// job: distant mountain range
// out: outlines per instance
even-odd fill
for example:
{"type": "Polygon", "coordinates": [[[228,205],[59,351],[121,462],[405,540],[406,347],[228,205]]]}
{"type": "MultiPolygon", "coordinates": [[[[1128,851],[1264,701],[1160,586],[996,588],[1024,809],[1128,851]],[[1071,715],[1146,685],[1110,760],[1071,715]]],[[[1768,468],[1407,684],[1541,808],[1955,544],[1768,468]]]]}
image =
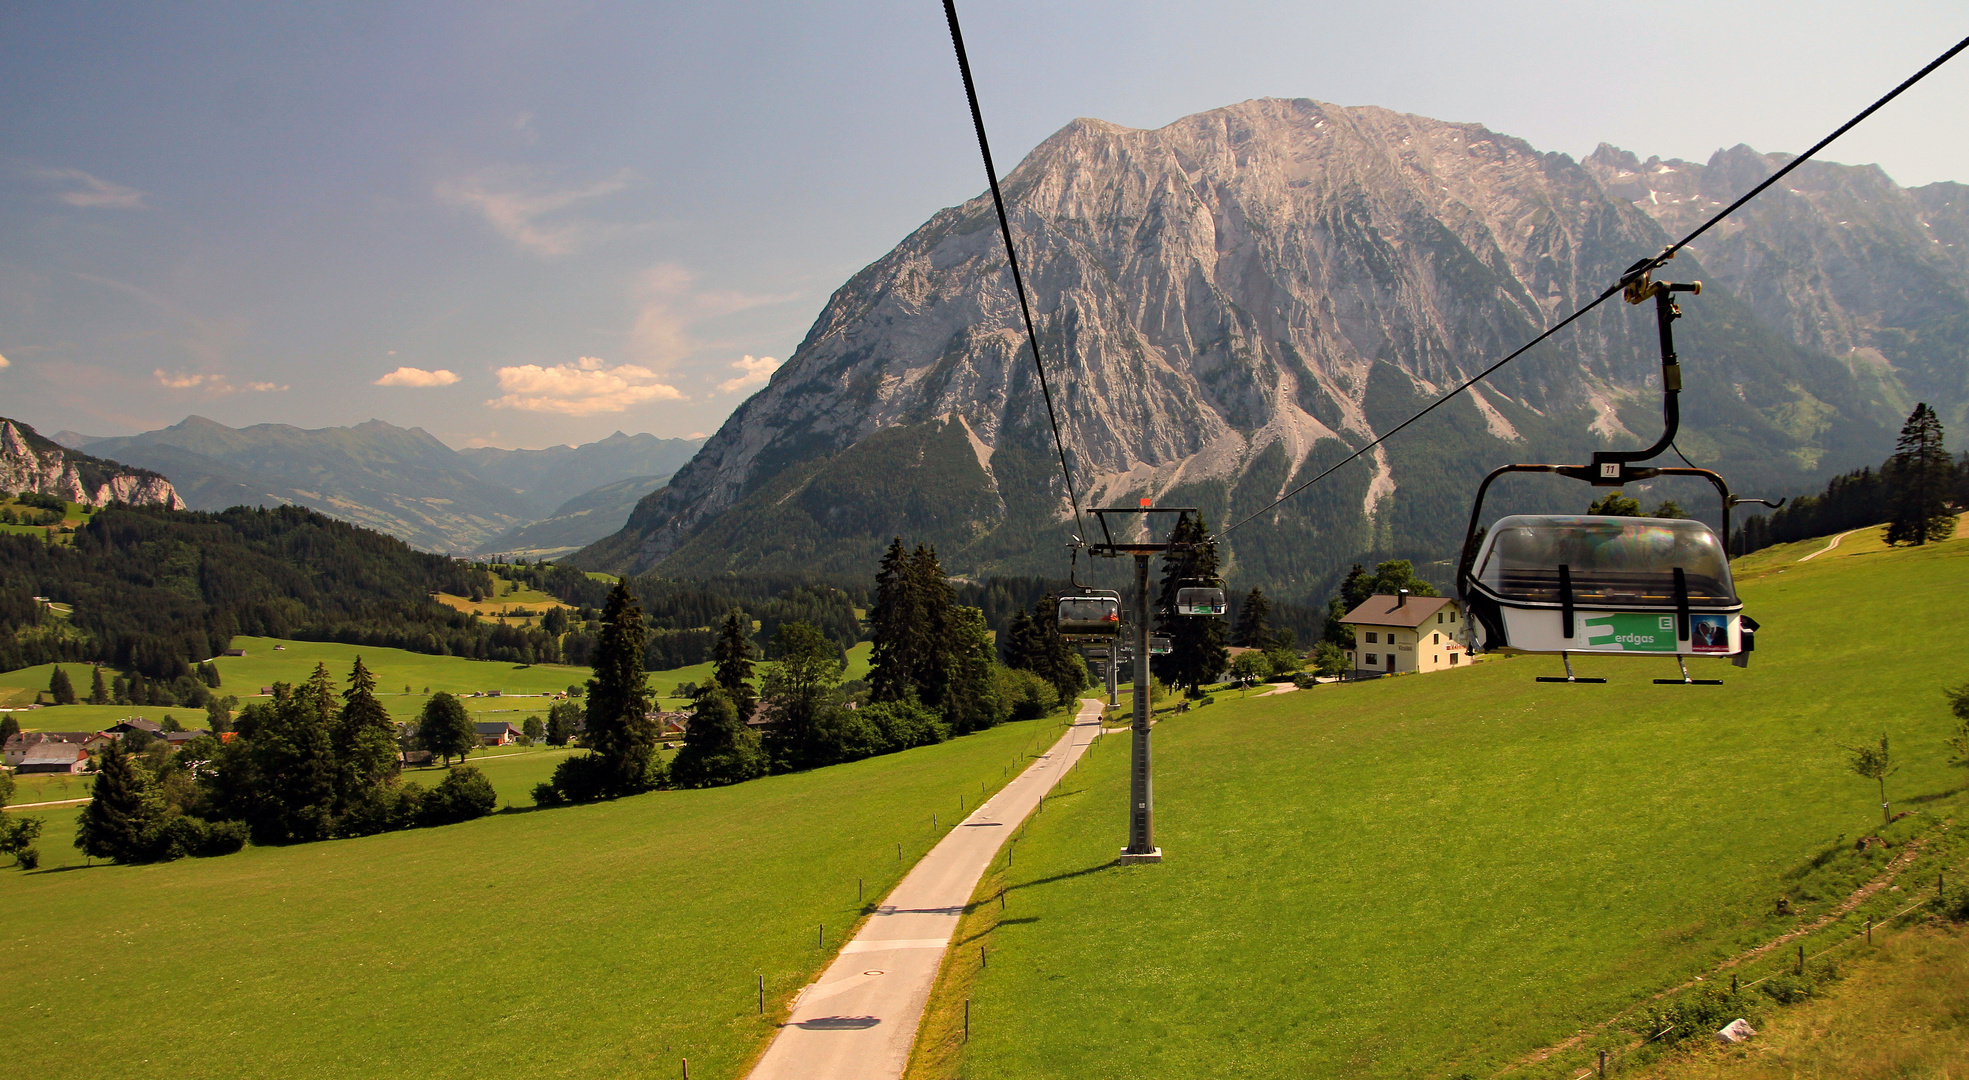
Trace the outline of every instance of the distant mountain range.
{"type": "Polygon", "coordinates": [[[550,516],[565,517],[554,530],[533,539],[558,539],[555,549],[567,550],[609,534],[625,520],[633,496],[617,512],[607,495],[563,513],[555,507],[582,502],[567,495],[638,479],[668,476],[702,441],[615,434],[596,443],[539,450],[451,449],[421,429],[405,429],[377,420],[349,427],[310,429],[268,423],[237,429],[194,415],[170,427],[126,437],[92,437],[64,430],[56,441],[89,454],[164,474],[191,510],[217,510],[236,505],[297,504],[392,535],[425,550],[458,553],[513,551],[506,535],[550,516]]]}
{"type": "MultiPolygon", "coordinates": [[[[1255,512],[1598,294],[1628,266],[1786,160],[1738,146],[1701,165],[1646,160],[1607,146],[1581,162],[1482,127],[1360,107],[1266,98],[1194,115],[1153,131],[1077,119],[1033,150],[1003,182],[1082,505],[1132,505],[1138,497],[1202,508],[1213,526],[1255,512]]],[[[941,212],[835,292],[795,354],[619,532],[574,557],[589,568],[696,576],[753,570],[866,570],[892,534],[933,542],[953,573],[1059,573],[1071,518],[990,202],[983,196],[941,212]]],[[[1679,452],[1729,475],[1740,492],[1778,495],[1883,456],[1915,399],[1937,405],[1960,441],[1969,390],[1969,189],[1954,183],[1903,190],[1875,168],[1811,162],[1660,275],[1707,282],[1676,328],[1687,378],[1679,452]]],[[[1660,430],[1659,371],[1652,314],[1614,301],[1322,484],[1225,538],[1229,576],[1289,595],[1328,588],[1351,562],[1410,556],[1444,579],[1477,481],[1493,466],[1516,461],[1582,461],[1593,448],[1646,446],[1660,430]]],[[[1498,493],[1497,510],[1583,510],[1595,491],[1527,482],[1498,493]]],[[[1660,488],[1713,518],[1713,492],[1660,488]]]]}

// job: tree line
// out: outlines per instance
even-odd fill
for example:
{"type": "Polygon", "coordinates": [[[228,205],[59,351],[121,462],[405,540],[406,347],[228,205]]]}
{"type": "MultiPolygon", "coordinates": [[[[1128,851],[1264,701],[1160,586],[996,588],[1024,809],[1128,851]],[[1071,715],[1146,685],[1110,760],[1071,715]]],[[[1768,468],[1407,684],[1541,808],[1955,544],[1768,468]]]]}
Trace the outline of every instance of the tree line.
{"type": "Polygon", "coordinates": [[[229,740],[205,733],[176,748],[161,740],[110,741],[94,756],[92,798],[80,814],[74,844],[90,856],[125,863],[226,854],[239,849],[249,838],[256,844],[296,843],[456,822],[489,813],[497,801],[489,781],[473,767],[455,767],[431,790],[400,776],[397,727],[375,695],[375,679],[358,657],[340,694],[324,664],[302,685],[276,684],[270,701],[250,703],[236,717],[229,740]]]}
{"type": "Polygon", "coordinates": [[[1945,448],[1943,427],[1931,406],[1921,402],[1910,415],[1899,433],[1895,452],[1877,470],[1869,466],[1831,479],[1822,492],[1795,497],[1774,512],[1746,518],[1730,539],[1731,551],[1740,556],[1774,545],[1834,534],[1888,522],[1885,538],[1889,544],[1922,543],[1948,538],[1953,528],[1953,514],[1969,509],[1969,451],[1952,460],[1945,448]]]}

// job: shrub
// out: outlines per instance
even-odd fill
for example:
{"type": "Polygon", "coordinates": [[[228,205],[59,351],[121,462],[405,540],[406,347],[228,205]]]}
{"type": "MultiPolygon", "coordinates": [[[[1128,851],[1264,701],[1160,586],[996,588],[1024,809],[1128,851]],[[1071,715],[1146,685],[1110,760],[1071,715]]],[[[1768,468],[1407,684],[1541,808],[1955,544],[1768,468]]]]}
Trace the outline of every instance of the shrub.
{"type": "Polygon", "coordinates": [[[1758,987],[1761,992],[1779,1004],[1791,1004],[1805,1000],[1813,994],[1815,988],[1809,980],[1792,974],[1781,974],[1769,978],[1758,987]]]}
{"type": "Polygon", "coordinates": [[[537,806],[548,807],[563,805],[565,801],[552,783],[544,782],[535,785],[531,792],[537,806]]]}
{"type": "Polygon", "coordinates": [[[1678,1043],[1691,1038],[1710,1034],[1749,1012],[1749,1003],[1743,994],[1712,985],[1644,1010],[1633,1029],[1644,1038],[1651,1038],[1667,1029],[1658,1040],[1664,1043],[1678,1043]]]}
{"type": "Polygon", "coordinates": [[[421,818],[426,825],[444,825],[473,819],[489,813],[497,806],[497,796],[491,784],[475,766],[453,766],[445,779],[423,799],[421,818]]]}
{"type": "Polygon", "coordinates": [[[931,711],[906,702],[883,702],[851,712],[876,731],[879,746],[872,753],[886,753],[945,741],[950,735],[948,727],[931,711]]]}
{"type": "Polygon", "coordinates": [[[1295,675],[1293,679],[1293,684],[1300,689],[1309,689],[1318,685],[1316,676],[1302,672],[1295,675]]]}
{"type": "Polygon", "coordinates": [[[201,834],[196,845],[190,850],[190,854],[202,857],[211,857],[235,853],[243,848],[247,839],[247,829],[243,822],[235,821],[202,822],[201,834]]]}
{"type": "Polygon", "coordinates": [[[1009,710],[1009,719],[1015,721],[1039,719],[1057,705],[1059,697],[1053,685],[1033,672],[1020,669],[1000,667],[994,674],[997,681],[999,698],[1009,710]]]}
{"type": "Polygon", "coordinates": [[[558,764],[553,774],[551,785],[564,801],[578,803],[595,801],[605,796],[611,779],[606,760],[594,753],[569,756],[558,764]]]}

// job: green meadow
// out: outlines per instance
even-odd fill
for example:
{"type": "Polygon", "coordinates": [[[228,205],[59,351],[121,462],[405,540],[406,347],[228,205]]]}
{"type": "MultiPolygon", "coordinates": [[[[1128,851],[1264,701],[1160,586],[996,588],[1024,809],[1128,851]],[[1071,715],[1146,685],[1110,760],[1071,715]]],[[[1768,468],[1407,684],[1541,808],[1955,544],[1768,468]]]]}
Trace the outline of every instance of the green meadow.
{"type": "MultiPolygon", "coordinates": [[[[397,720],[414,720],[428,699],[427,690],[466,695],[497,690],[501,696],[464,697],[465,707],[487,721],[509,720],[518,727],[527,715],[545,716],[553,701],[547,696],[584,683],[591,674],[588,668],[557,665],[522,665],[416,653],[396,649],[239,636],[231,645],[246,652],[245,657],[219,657],[213,661],[221,673],[220,693],[237,695],[244,704],[273,682],[300,683],[312,674],[317,663],[325,663],[340,686],[358,655],[377,678],[379,699],[397,720]]],[[[12,713],[24,730],[96,730],[135,714],[157,721],[170,712],[186,729],[202,726],[203,711],[179,706],[107,706],[71,705],[12,713]]],[[[31,703],[49,684],[55,664],[0,673],[0,705],[31,703]]],[[[711,664],[703,664],[651,673],[650,680],[666,708],[681,708],[686,700],[674,694],[679,684],[704,682],[711,677],[711,664]]],[[[849,650],[845,678],[863,678],[867,674],[871,646],[864,642],[849,650]]],[[[92,681],[89,664],[62,664],[79,696],[86,697],[92,681]]]]}
{"type": "MultiPolygon", "coordinates": [[[[963,959],[944,976],[912,1077],[1486,1077],[1799,924],[1775,910],[1780,895],[1808,914],[1824,911],[1886,863],[1881,848],[1855,853],[1855,839],[1877,832],[1896,842],[1941,825],[1969,805],[1942,741],[1954,724],[1940,689],[1969,680],[1959,653],[1969,629],[1969,540],[1890,552],[1865,533],[1810,562],[1797,562],[1824,540],[1758,553],[1738,571],[1747,610],[1765,626],[1748,670],[1703,660],[1694,675],[1723,677],[1724,687],[1652,685],[1675,670],[1668,660],[1580,659],[1574,667],[1607,685],[1540,685],[1532,676],[1560,673],[1556,657],[1492,658],[1461,671],[1334,685],[1268,698],[1228,696],[1156,727],[1156,837],[1168,860],[1158,866],[1114,866],[1125,837],[1127,734],[1111,735],[1062,787],[979,891],[1008,900],[975,909],[962,936],[991,950],[987,970],[963,959]],[[1875,784],[1848,771],[1846,747],[1885,733],[1900,763],[1888,794],[1914,815],[1883,831],[1875,784]],[[968,999],[970,1041],[957,1039],[954,1016],[968,999]]],[[[1589,1049],[1511,1071],[1510,1076],[1576,1076],[1589,1049]]],[[[1906,898],[1885,892],[1841,924],[1846,935],[1906,898]]]]}
{"type": "MultiPolygon", "coordinates": [[[[678,1074],[686,1057],[695,1077],[734,1077],[768,1036],[791,995],[821,970],[857,919],[958,817],[1061,733],[1059,715],[884,757],[707,791],[661,792],[598,805],[501,813],[459,825],[143,866],[67,866],[30,873],[0,872],[0,972],[9,1055],[40,1077],[577,1077],[678,1074]],[[758,978],[765,976],[768,1016],[758,1016],[758,978]]],[[[512,797],[500,768],[550,768],[545,755],[481,763],[507,801],[512,797]]],[[[44,851],[66,843],[51,823],[44,851]]]]}

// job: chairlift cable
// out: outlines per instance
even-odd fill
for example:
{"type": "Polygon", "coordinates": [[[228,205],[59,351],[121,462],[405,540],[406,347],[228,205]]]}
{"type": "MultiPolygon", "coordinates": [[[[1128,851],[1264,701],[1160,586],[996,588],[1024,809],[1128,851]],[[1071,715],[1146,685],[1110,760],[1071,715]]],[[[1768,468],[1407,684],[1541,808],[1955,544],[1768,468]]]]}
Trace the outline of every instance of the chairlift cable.
{"type": "Polygon", "coordinates": [[[1006,248],[1012,277],[1035,366],[1046,404],[1049,421],[1066,485],[1069,504],[1074,514],[1078,535],[1087,535],[1081,520],[1079,502],[1065,455],[1063,441],[1052,396],[1037,343],[1036,333],[1003,198],[989,146],[985,127],[953,0],[943,1],[952,40],[975,128],[992,197],[1006,248]]]}
{"type": "Polygon", "coordinates": [[[1282,495],[1272,503],[1222,530],[1225,535],[1274,509],[1301,492],[1323,480],[1490,375],[1544,341],[1673,258],[1675,254],[1840,137],[1969,46],[1969,36],[1959,42],[1801,154],[1678,241],[1665,247],[1660,254],[1638,262],[1597,297],[1531,340],[1318,475],[1282,495]]]}

